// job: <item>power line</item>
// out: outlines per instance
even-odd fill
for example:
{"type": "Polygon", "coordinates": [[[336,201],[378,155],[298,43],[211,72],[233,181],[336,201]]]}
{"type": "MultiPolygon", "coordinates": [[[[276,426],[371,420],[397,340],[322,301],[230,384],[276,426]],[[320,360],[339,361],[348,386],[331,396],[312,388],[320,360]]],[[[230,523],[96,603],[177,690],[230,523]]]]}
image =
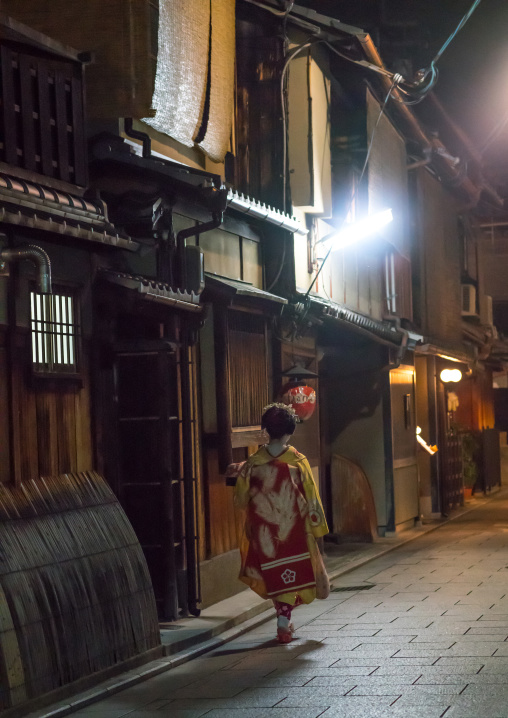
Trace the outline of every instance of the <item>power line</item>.
{"type": "Polygon", "coordinates": [[[414,83],[410,84],[405,88],[401,86],[400,91],[408,97],[413,99],[399,101],[409,105],[417,104],[422,101],[438,81],[439,72],[436,66],[441,57],[458,33],[465,25],[482,0],[474,0],[468,12],[464,15],[455,29],[449,36],[434,57],[427,69],[420,70],[414,83]]]}

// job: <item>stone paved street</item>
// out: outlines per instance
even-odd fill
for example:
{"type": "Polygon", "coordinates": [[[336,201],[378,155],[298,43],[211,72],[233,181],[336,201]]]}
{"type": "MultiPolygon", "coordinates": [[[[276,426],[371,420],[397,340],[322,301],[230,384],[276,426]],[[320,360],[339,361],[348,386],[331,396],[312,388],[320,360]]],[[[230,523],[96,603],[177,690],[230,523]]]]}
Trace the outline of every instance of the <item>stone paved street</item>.
{"type": "Polygon", "coordinates": [[[349,718],[439,718],[508,718],[508,492],[504,491],[463,516],[382,557],[334,581],[334,588],[369,586],[368,590],[335,591],[329,598],[295,610],[296,640],[288,646],[278,646],[274,639],[274,621],[265,624],[214,651],[73,714],[93,718],[155,718],[163,715],[179,718],[315,718],[319,716],[349,718]]]}

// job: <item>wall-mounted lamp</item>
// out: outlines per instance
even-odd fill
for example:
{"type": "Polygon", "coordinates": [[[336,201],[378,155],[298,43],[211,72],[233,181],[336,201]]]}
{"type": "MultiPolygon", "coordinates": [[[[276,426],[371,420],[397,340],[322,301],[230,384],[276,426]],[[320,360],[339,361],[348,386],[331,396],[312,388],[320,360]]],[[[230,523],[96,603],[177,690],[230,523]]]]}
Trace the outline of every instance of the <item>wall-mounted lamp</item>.
{"type": "Polygon", "coordinates": [[[316,255],[317,259],[324,259],[329,250],[333,251],[337,251],[379,231],[382,227],[393,221],[392,209],[387,209],[346,226],[332,232],[316,242],[316,255]]]}
{"type": "Polygon", "coordinates": [[[443,383],[455,383],[460,382],[462,378],[462,374],[461,370],[457,369],[443,369],[440,374],[440,378],[443,383]]]}

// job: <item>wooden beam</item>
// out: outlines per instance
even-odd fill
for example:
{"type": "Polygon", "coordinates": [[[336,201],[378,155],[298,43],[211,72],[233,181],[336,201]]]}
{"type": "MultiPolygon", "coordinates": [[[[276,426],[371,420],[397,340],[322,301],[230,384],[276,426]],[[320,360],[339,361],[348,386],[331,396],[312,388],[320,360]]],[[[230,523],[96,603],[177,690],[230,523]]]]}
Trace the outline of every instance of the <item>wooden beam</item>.
{"type": "Polygon", "coordinates": [[[216,303],[214,307],[214,332],[216,387],[217,419],[217,444],[219,464],[219,471],[224,473],[228,465],[233,462],[231,439],[232,432],[230,398],[229,375],[229,338],[227,305],[216,303]]]}

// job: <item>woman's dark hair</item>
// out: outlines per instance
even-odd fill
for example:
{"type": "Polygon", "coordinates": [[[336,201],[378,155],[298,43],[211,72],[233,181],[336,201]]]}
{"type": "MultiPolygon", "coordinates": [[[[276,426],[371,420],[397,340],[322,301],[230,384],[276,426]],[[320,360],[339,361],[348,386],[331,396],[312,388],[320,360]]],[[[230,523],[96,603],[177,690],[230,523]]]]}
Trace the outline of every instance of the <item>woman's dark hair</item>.
{"type": "Polygon", "coordinates": [[[297,422],[296,414],[292,408],[282,404],[273,404],[265,408],[261,421],[261,427],[266,430],[271,439],[278,439],[287,434],[292,435],[295,430],[297,422]]]}

